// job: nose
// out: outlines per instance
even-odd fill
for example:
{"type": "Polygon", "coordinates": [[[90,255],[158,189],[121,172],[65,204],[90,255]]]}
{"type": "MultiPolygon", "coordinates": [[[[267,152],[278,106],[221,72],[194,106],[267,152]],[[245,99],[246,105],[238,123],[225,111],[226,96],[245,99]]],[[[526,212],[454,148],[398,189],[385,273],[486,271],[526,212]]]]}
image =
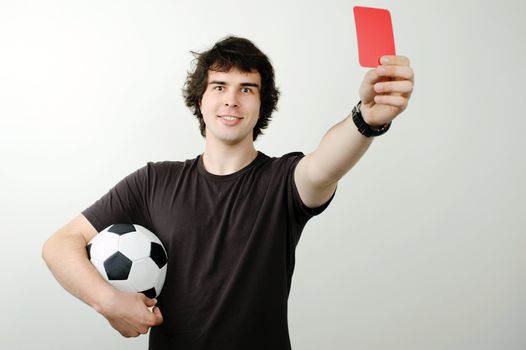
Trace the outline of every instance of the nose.
{"type": "Polygon", "coordinates": [[[237,95],[235,92],[230,92],[232,93],[226,93],[224,96],[224,102],[225,106],[233,108],[239,106],[239,103],[237,95]]]}

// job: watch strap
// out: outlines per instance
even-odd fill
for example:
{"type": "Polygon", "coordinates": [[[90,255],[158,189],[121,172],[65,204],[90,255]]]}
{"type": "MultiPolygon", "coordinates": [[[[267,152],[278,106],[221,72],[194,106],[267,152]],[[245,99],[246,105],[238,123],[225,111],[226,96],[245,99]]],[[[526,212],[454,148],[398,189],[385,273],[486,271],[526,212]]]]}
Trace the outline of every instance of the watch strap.
{"type": "Polygon", "coordinates": [[[372,137],[381,135],[388,131],[391,125],[391,122],[385,124],[380,127],[374,127],[366,123],[363,117],[360,109],[361,101],[352,109],[352,117],[353,121],[361,134],[367,137],[372,137]]]}

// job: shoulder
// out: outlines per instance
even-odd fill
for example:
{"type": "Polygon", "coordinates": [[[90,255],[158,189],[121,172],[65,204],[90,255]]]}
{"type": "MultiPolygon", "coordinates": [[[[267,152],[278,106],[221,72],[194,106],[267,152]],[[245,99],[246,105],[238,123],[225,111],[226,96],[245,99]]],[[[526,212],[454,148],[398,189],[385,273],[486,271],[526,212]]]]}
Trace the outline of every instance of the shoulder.
{"type": "Polygon", "coordinates": [[[141,178],[148,182],[156,182],[160,180],[169,179],[173,179],[174,176],[180,176],[184,172],[194,168],[197,162],[195,158],[193,159],[188,159],[184,161],[149,161],[143,166],[137,170],[131,175],[135,177],[141,178]]]}
{"type": "Polygon", "coordinates": [[[294,162],[299,160],[305,156],[306,155],[302,153],[304,152],[288,152],[290,153],[286,153],[281,156],[277,157],[268,157],[267,155],[267,159],[270,163],[275,164],[282,164],[294,162]]]}
{"type": "Polygon", "coordinates": [[[198,157],[194,158],[181,161],[167,161],[169,160],[161,161],[151,161],[146,164],[143,168],[149,172],[155,174],[162,174],[180,171],[186,168],[191,168],[197,164],[198,157]]]}
{"type": "Polygon", "coordinates": [[[298,163],[305,155],[301,152],[291,152],[278,156],[268,156],[263,153],[257,164],[252,168],[251,173],[258,178],[266,178],[269,182],[276,183],[289,183],[288,179],[291,178],[295,168],[298,163]]]}
{"type": "Polygon", "coordinates": [[[160,173],[167,172],[182,168],[183,167],[185,162],[183,161],[149,161],[144,168],[148,170],[156,173],[160,173]]]}
{"type": "Polygon", "coordinates": [[[289,171],[295,168],[299,161],[305,156],[304,153],[295,151],[297,152],[290,152],[283,155],[279,157],[269,157],[269,164],[273,169],[277,171],[281,170],[285,171],[289,171]]]}

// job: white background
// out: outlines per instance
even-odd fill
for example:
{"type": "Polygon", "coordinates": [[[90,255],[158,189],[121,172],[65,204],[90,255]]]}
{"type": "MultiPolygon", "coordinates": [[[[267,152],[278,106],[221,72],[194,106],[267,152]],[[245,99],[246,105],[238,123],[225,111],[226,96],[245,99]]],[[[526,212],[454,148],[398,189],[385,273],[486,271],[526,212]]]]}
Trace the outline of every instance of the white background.
{"type": "Polygon", "coordinates": [[[391,9],[397,52],[410,58],[416,75],[415,88],[409,108],[397,119],[388,133],[377,140],[359,164],[341,181],[334,201],[326,212],[308,223],[297,249],[297,262],[289,303],[289,324],[293,349],[459,349],[526,349],[526,247],[525,80],[525,4],[520,1],[314,1],[0,1],[0,58],[1,246],[0,349],[146,349],[147,338],[125,339],[113,330],[103,317],[64,291],[52,277],[41,258],[41,247],[46,238],[91,204],[126,175],[150,161],[191,159],[204,149],[195,119],[184,105],[180,92],[194,51],[202,51],[229,33],[252,39],[273,61],[282,96],[272,124],[255,147],[274,157],[292,151],[312,152],[327,129],[345,117],[358,100],[358,88],[366,69],[359,67],[352,7],[362,5],[391,9]]]}

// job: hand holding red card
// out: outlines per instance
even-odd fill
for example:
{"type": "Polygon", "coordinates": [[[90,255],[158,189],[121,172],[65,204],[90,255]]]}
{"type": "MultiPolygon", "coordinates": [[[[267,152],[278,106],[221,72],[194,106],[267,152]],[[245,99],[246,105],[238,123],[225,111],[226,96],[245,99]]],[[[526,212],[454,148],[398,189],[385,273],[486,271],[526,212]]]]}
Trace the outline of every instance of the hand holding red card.
{"type": "Polygon", "coordinates": [[[386,55],[395,55],[395,48],[392,24],[391,17],[389,11],[384,9],[373,8],[357,6],[353,8],[356,28],[359,56],[359,62],[361,66],[374,68],[378,66],[380,57],[386,55]]]}
{"type": "Polygon", "coordinates": [[[406,108],[413,89],[414,74],[407,57],[396,55],[391,17],[388,10],[383,9],[360,7],[354,7],[354,13],[359,54],[359,62],[361,66],[375,68],[366,73],[360,88],[361,111],[365,122],[371,126],[377,127],[385,125],[393,120],[406,108]]]}

